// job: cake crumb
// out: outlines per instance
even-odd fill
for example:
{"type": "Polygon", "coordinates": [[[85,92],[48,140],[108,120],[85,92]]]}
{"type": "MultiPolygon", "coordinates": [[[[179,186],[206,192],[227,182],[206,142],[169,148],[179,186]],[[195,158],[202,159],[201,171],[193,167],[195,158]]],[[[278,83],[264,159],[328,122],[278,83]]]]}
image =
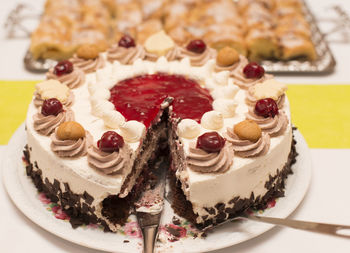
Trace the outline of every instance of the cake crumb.
{"type": "Polygon", "coordinates": [[[173,216],[172,221],[173,224],[176,225],[180,225],[181,223],[179,218],[175,216],[173,216]]]}

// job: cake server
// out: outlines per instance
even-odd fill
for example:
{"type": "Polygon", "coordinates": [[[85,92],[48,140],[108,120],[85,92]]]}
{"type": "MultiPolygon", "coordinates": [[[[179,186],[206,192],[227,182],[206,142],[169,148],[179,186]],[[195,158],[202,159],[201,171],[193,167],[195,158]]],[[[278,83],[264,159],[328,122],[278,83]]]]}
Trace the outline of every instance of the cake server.
{"type": "MultiPolygon", "coordinates": [[[[285,218],[278,218],[262,216],[259,216],[245,212],[242,214],[233,218],[227,220],[219,224],[217,224],[207,228],[206,230],[213,229],[227,223],[239,220],[249,220],[271,224],[281,226],[318,233],[327,234],[344,238],[350,238],[350,225],[344,225],[315,222],[308,221],[296,220],[285,218]]],[[[172,200],[172,196],[171,193],[166,194],[166,198],[171,204],[172,200]]]]}
{"type": "Polygon", "coordinates": [[[246,214],[230,219],[229,221],[241,219],[267,223],[302,230],[319,233],[332,235],[345,238],[350,238],[350,225],[344,225],[332,224],[316,222],[296,220],[283,218],[276,218],[272,217],[258,216],[251,214],[246,214]]]}
{"type": "Polygon", "coordinates": [[[23,58],[24,65],[27,70],[31,72],[38,73],[42,73],[47,72],[50,68],[54,67],[57,63],[57,61],[50,59],[34,59],[32,54],[31,54],[29,50],[28,50],[25,55],[24,60],[23,58]]]}
{"type": "Polygon", "coordinates": [[[350,238],[350,225],[344,225],[332,224],[316,222],[296,220],[284,218],[278,218],[262,216],[258,216],[253,214],[246,213],[227,220],[219,224],[217,224],[207,228],[207,229],[213,229],[229,222],[240,220],[249,220],[266,223],[281,226],[302,230],[312,232],[327,234],[344,238],[350,238]]]}
{"type": "Polygon", "coordinates": [[[154,188],[150,188],[143,193],[140,198],[135,204],[135,209],[138,222],[142,232],[143,238],[143,243],[144,253],[153,253],[156,239],[158,234],[158,229],[160,222],[164,204],[165,180],[166,171],[161,165],[159,170],[158,168],[157,182],[154,188]]]}

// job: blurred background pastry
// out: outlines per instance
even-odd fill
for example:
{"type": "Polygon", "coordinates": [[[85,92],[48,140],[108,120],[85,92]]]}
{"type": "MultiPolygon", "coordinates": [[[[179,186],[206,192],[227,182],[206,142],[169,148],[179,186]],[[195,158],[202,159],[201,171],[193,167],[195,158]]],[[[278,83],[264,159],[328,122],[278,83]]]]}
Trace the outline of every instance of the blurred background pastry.
{"type": "Polygon", "coordinates": [[[185,45],[190,41],[197,38],[202,38],[214,49],[219,50],[227,46],[233,48],[251,60],[260,61],[265,59],[280,60],[299,59],[316,60],[316,53],[312,42],[310,27],[303,14],[303,3],[299,0],[240,0],[236,1],[228,0],[99,0],[64,0],[60,1],[46,0],[45,10],[38,27],[32,34],[30,51],[35,59],[43,58],[66,59],[72,56],[81,44],[86,43],[97,45],[101,51],[118,42],[122,36],[129,35],[135,39],[137,43],[143,44],[149,36],[163,30],[178,44],[185,45]]]}

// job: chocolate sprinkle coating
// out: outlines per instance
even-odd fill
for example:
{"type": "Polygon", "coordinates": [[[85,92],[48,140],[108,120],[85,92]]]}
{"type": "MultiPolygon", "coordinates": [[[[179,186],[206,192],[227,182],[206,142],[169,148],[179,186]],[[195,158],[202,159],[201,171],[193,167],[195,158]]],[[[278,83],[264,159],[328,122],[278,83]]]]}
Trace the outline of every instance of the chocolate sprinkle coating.
{"type": "MultiPolygon", "coordinates": [[[[44,193],[51,201],[60,205],[62,209],[70,218],[69,222],[74,229],[82,225],[95,224],[101,224],[105,232],[111,231],[110,230],[106,222],[95,215],[95,207],[90,206],[95,199],[86,191],[82,194],[76,194],[70,190],[69,183],[63,183],[62,189],[58,180],[54,180],[53,184],[46,178],[42,180],[42,171],[38,167],[37,162],[31,163],[30,158],[29,149],[27,145],[23,152],[25,161],[27,162],[26,169],[26,173],[32,180],[38,191],[44,193]]],[[[151,173],[147,173],[148,169],[145,168],[141,177],[144,182],[137,182],[138,189],[133,188],[127,199],[124,200],[112,195],[106,198],[103,202],[103,207],[102,211],[108,219],[115,221],[121,224],[125,223],[130,213],[130,206],[138,195],[136,192],[141,193],[147,182],[149,179],[151,182],[151,173]],[[117,207],[119,216],[109,216],[114,214],[112,210],[117,209],[112,200],[117,199],[118,204],[117,207]],[[120,201],[124,203],[124,205],[119,205],[120,201]]]]}

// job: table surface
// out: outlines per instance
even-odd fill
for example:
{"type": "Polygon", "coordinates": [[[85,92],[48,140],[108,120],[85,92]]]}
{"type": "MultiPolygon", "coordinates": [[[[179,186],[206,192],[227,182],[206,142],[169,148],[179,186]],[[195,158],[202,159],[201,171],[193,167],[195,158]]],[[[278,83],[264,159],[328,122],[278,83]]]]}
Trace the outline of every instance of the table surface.
{"type": "MultiPolygon", "coordinates": [[[[350,175],[350,167],[349,163],[350,149],[311,149],[311,153],[313,165],[313,176],[309,191],[304,200],[298,208],[290,217],[295,219],[317,221],[350,225],[348,193],[350,189],[349,179],[350,175]]],[[[13,204],[6,193],[1,177],[0,184],[0,252],[34,252],[34,251],[55,253],[62,252],[71,252],[75,253],[96,251],[79,246],[61,239],[47,232],[36,225],[22,214],[13,204]]],[[[350,240],[286,228],[276,227],[256,238],[226,249],[215,251],[215,253],[241,252],[307,252],[350,252],[350,240]]],[[[24,70],[22,63],[22,58],[29,44],[29,39],[6,40],[3,28],[0,32],[0,53],[3,57],[0,61],[0,80],[40,80],[44,76],[29,73],[24,70]]],[[[287,83],[314,84],[350,84],[348,76],[348,67],[350,63],[350,49],[349,44],[331,43],[331,47],[337,62],[336,70],[332,74],[325,76],[300,76],[290,75],[277,77],[282,81],[287,83]]],[[[339,4],[350,14],[350,1],[332,0],[313,1],[309,0],[309,5],[318,18],[331,18],[335,17],[329,9],[331,5],[339,4]]],[[[17,2],[2,0],[2,8],[0,8],[0,25],[4,24],[8,12],[15,6],[17,2]]],[[[30,4],[39,11],[43,5],[43,0],[22,1],[30,4]]],[[[0,161],[2,161],[7,146],[0,146],[0,161]]],[[[322,24],[323,30],[330,29],[330,25],[322,24]]],[[[0,175],[2,169],[0,165],[0,175]]]]}

